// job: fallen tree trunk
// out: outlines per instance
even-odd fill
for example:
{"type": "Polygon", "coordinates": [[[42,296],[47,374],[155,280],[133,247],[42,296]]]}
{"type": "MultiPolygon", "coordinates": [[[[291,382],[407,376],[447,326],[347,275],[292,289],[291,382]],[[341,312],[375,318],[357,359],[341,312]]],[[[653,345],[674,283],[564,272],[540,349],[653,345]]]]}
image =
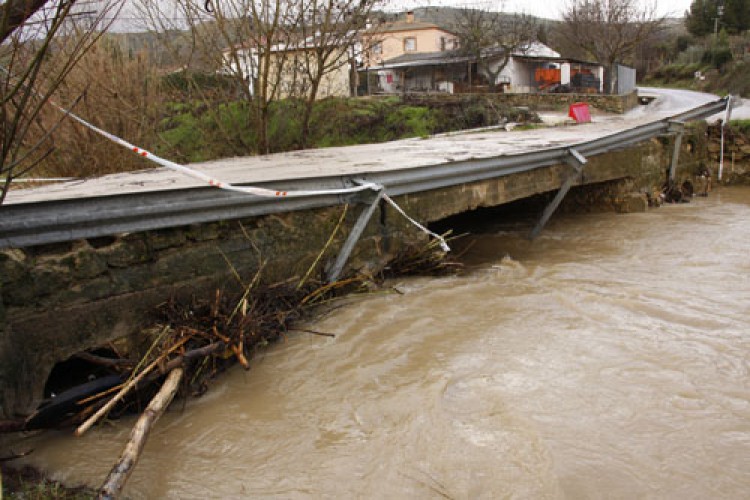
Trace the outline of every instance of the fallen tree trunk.
{"type": "Polygon", "coordinates": [[[142,451],[151,429],[154,424],[160,417],[173,398],[177,391],[184,372],[183,368],[179,367],[171,371],[159,392],[154,397],[138,420],[131,433],[130,439],[122,453],[119,460],[112,469],[100,489],[99,494],[99,499],[113,499],[119,496],[125,483],[131,474],[142,451]]]}
{"type": "Polygon", "coordinates": [[[170,347],[168,351],[160,356],[133,378],[123,385],[117,394],[113,397],[93,415],[90,417],[75,430],[75,436],[80,437],[104,415],[113,408],[116,403],[121,400],[124,395],[133,388],[150,372],[155,368],[162,364],[166,356],[183,345],[188,339],[187,337],[182,339],[170,347]]]}

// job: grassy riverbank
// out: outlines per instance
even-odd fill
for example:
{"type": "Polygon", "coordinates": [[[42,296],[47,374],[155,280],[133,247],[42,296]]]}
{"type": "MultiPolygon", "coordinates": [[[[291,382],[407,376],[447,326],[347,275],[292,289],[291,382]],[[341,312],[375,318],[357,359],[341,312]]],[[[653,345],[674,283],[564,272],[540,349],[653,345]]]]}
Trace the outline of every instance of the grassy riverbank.
{"type": "Polygon", "coordinates": [[[59,482],[50,480],[43,475],[39,470],[28,466],[17,468],[8,467],[0,464],[0,498],[6,499],[40,500],[88,500],[96,498],[96,492],[90,488],[82,487],[69,487],[59,482]]]}

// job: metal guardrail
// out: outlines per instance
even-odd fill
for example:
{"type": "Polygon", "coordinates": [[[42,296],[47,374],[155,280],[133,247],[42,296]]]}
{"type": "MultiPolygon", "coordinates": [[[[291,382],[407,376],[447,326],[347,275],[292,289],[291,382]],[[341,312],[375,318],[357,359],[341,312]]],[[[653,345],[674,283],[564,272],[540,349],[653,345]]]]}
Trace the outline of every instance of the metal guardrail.
{"type": "MultiPolygon", "coordinates": [[[[290,198],[265,198],[206,187],[109,196],[105,197],[4,205],[0,207],[0,248],[21,247],[69,241],[132,232],[150,230],[330,206],[356,201],[356,195],[331,195],[290,198]]],[[[705,118],[725,110],[730,98],[726,97],[703,105],[677,115],[589,141],[530,152],[454,162],[395,171],[371,173],[363,175],[332,176],[253,185],[277,190],[329,189],[347,187],[364,180],[384,186],[388,195],[397,196],[505,176],[565,162],[572,148],[586,157],[622,149],[658,136],[671,133],[670,123],[688,121],[705,118]]]]}

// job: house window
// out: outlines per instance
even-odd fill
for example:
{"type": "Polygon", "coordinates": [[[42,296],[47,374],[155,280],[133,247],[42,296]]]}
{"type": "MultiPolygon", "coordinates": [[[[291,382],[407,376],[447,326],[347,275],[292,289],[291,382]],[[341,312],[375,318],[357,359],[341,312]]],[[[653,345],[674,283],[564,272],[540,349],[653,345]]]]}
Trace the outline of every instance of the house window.
{"type": "Polygon", "coordinates": [[[415,51],[417,50],[416,43],[416,38],[414,37],[406,37],[408,38],[404,38],[403,44],[405,53],[406,52],[410,52],[415,51]]]}
{"type": "Polygon", "coordinates": [[[446,37],[441,37],[440,40],[440,50],[442,51],[446,51],[447,49],[447,41],[446,37]]]}
{"type": "Polygon", "coordinates": [[[371,48],[371,52],[376,55],[380,55],[383,51],[382,42],[377,42],[373,44],[371,48]]]}

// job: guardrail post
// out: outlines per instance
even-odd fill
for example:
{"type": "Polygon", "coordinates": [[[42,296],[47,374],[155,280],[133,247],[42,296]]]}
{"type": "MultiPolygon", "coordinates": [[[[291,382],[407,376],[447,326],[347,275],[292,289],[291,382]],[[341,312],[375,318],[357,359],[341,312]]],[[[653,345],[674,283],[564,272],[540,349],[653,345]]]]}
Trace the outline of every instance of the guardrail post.
{"type": "Polygon", "coordinates": [[[576,150],[572,148],[568,150],[568,154],[565,159],[565,163],[573,167],[564,181],[554,199],[548,204],[535,228],[530,233],[529,238],[534,239],[538,236],[573,184],[576,177],[581,173],[584,166],[588,160],[576,150]]]}
{"type": "Polygon", "coordinates": [[[669,180],[674,183],[678,163],[680,150],[685,128],[684,122],[678,121],[670,121],[668,132],[676,134],[676,135],[673,153],[669,173],[669,180]]]}
{"type": "Polygon", "coordinates": [[[359,240],[382,197],[384,191],[382,187],[380,190],[372,194],[362,201],[369,204],[362,211],[340,251],[335,262],[327,272],[327,282],[330,283],[337,281],[356,244],[359,240]]]}

